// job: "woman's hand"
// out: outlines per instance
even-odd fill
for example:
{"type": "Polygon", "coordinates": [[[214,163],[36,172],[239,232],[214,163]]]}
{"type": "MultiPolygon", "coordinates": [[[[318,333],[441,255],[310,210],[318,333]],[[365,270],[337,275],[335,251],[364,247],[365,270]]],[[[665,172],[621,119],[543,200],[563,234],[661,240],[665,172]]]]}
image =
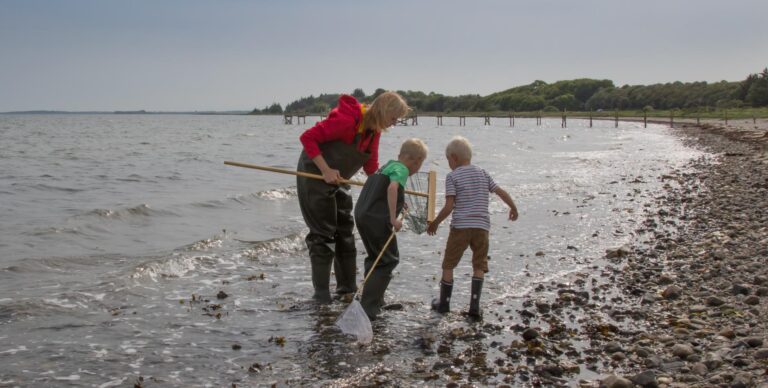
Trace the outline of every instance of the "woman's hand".
{"type": "Polygon", "coordinates": [[[343,178],[338,170],[329,168],[322,173],[324,181],[329,184],[339,184],[343,179],[343,178]]]}

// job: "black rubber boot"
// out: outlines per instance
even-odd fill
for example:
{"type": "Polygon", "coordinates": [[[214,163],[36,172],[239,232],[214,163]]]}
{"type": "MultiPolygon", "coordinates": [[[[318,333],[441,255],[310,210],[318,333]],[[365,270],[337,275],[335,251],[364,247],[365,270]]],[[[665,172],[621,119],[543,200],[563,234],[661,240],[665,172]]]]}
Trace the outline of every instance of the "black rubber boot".
{"type": "Polygon", "coordinates": [[[334,252],[329,246],[332,242],[325,241],[321,237],[315,236],[308,236],[306,240],[309,250],[311,264],[312,280],[314,289],[313,300],[321,304],[331,304],[330,285],[330,281],[331,269],[334,258],[334,252]]]}
{"type": "Polygon", "coordinates": [[[432,309],[442,314],[446,313],[450,311],[450,301],[452,292],[453,284],[452,282],[450,283],[441,280],[440,285],[440,295],[439,299],[432,299],[432,309]]]}
{"type": "Polygon", "coordinates": [[[363,289],[360,303],[370,320],[375,320],[380,312],[384,304],[384,294],[391,280],[391,275],[385,271],[375,270],[368,279],[363,287],[363,289]]]}
{"type": "Polygon", "coordinates": [[[480,300],[484,279],[482,278],[472,277],[471,296],[469,308],[467,315],[474,318],[482,318],[482,313],[480,307],[480,300]]]}

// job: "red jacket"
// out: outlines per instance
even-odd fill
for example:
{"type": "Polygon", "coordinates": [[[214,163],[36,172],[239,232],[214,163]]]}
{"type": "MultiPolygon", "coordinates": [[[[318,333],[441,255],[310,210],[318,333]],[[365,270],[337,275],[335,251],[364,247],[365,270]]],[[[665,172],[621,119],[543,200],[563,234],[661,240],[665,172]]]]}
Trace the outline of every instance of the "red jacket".
{"type": "MultiPolygon", "coordinates": [[[[329,116],[301,134],[300,140],[308,157],[312,159],[321,153],[319,144],[336,140],[340,140],[347,144],[352,144],[363,117],[361,105],[353,96],[343,95],[339,99],[338,106],[330,111],[329,116]]],[[[370,157],[362,168],[368,176],[375,173],[378,168],[378,149],[381,132],[373,132],[373,136],[361,138],[357,150],[364,151],[369,147],[370,157]]]]}

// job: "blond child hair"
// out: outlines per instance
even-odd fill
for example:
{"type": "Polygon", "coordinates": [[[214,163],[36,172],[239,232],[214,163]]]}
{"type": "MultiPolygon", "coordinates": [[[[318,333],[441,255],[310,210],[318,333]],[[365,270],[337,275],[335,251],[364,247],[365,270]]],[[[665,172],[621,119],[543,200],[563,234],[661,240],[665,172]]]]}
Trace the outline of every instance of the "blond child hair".
{"type": "Polygon", "coordinates": [[[428,153],[428,149],[425,143],[421,139],[415,138],[411,138],[406,140],[402,143],[398,157],[399,159],[408,158],[412,160],[422,160],[426,158],[428,153]]]}
{"type": "Polygon", "coordinates": [[[462,162],[470,162],[472,157],[472,147],[468,140],[461,136],[455,136],[451,140],[446,147],[446,158],[452,155],[458,158],[462,162]]]}

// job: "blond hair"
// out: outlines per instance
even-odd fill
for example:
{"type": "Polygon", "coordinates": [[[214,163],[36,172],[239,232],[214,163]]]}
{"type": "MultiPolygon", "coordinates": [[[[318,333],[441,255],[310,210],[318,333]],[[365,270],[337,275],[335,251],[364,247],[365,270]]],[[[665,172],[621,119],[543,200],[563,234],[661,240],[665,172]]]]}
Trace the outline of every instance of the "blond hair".
{"type": "Polygon", "coordinates": [[[428,153],[428,149],[425,143],[421,139],[415,138],[411,138],[404,141],[401,146],[400,151],[398,158],[409,158],[413,160],[421,160],[426,159],[428,153]]]}
{"type": "Polygon", "coordinates": [[[403,118],[411,109],[403,98],[398,93],[389,91],[381,94],[373,100],[366,113],[364,119],[365,128],[370,128],[380,132],[385,130],[390,126],[392,118],[403,118]]]}
{"type": "Polygon", "coordinates": [[[472,147],[468,140],[461,136],[455,136],[448,144],[446,147],[446,156],[448,157],[452,155],[463,161],[467,162],[471,161],[472,155],[472,147]]]}

